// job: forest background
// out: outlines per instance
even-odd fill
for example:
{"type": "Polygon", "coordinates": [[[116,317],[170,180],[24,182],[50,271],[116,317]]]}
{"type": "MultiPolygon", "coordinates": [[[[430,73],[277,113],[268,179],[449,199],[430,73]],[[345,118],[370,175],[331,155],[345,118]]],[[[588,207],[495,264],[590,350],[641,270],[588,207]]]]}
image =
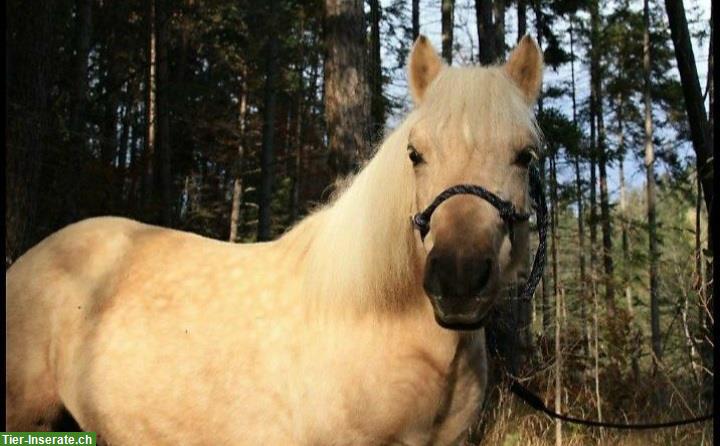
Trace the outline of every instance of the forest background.
{"type": "Polygon", "coordinates": [[[711,410],[713,383],[712,240],[718,240],[712,225],[713,129],[713,6],[709,0],[456,0],[238,0],[41,0],[30,2],[8,0],[6,60],[6,267],[41,239],[68,224],[95,215],[119,215],[237,243],[274,239],[330,196],[338,179],[356,171],[411,107],[404,70],[410,47],[419,32],[428,35],[450,65],[500,63],[523,34],[535,36],[546,56],[546,79],[536,112],[547,142],[540,162],[551,214],[548,268],[531,304],[523,305],[512,299],[518,288],[512,286],[489,333],[497,385],[473,434],[487,444],[712,444],[712,422],[638,434],[586,428],[555,422],[510,397],[502,384],[505,371],[519,377],[559,411],[592,419],[647,422],[696,416],[711,410]]]}

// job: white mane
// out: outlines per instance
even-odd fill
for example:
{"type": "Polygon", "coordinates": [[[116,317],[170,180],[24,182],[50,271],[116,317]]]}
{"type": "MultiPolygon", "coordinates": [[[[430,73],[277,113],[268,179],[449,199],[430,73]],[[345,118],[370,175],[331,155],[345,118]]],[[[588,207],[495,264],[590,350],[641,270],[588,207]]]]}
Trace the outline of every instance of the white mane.
{"type": "Polygon", "coordinates": [[[477,147],[480,140],[506,140],[529,128],[532,137],[540,137],[534,117],[523,100],[518,89],[499,67],[445,68],[429,89],[426,102],[410,114],[405,120],[381,145],[376,154],[354,178],[350,186],[335,200],[303,221],[284,237],[308,238],[306,255],[302,259],[306,273],[304,284],[307,298],[335,301],[342,305],[354,304],[378,309],[395,308],[409,304],[406,300],[412,298],[411,290],[420,286],[421,274],[414,231],[410,219],[416,211],[414,173],[406,151],[410,129],[419,121],[435,123],[431,133],[438,137],[451,125],[463,134],[470,147],[477,147]]]}

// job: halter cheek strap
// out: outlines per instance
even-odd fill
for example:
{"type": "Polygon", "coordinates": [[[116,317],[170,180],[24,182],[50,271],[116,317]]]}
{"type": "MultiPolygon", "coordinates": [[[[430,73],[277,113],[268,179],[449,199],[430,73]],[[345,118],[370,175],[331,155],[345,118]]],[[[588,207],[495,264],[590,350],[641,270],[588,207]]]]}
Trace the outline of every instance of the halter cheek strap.
{"type": "MultiPolygon", "coordinates": [[[[475,195],[487,201],[497,209],[500,216],[507,224],[512,238],[513,226],[515,222],[528,221],[531,214],[518,211],[511,202],[504,200],[481,186],[469,184],[460,184],[446,189],[437,196],[426,209],[413,216],[412,223],[419,232],[423,241],[430,230],[430,220],[433,213],[444,201],[455,195],[462,194],[475,195]]],[[[539,236],[539,244],[534,259],[531,271],[520,299],[527,300],[531,299],[543,272],[546,258],[546,237],[548,220],[546,204],[541,181],[537,169],[531,165],[529,172],[530,195],[534,202],[533,207],[537,215],[537,221],[539,236]]]]}

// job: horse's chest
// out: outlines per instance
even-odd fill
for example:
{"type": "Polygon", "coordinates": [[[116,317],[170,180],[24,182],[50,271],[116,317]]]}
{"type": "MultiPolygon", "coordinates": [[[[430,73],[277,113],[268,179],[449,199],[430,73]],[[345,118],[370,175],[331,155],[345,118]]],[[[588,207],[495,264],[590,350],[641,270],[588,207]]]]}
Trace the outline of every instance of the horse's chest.
{"type": "Polygon", "coordinates": [[[348,394],[348,409],[357,416],[349,416],[344,419],[350,429],[364,434],[371,444],[436,445],[450,444],[463,433],[473,420],[484,394],[485,376],[484,337],[478,346],[469,344],[478,343],[477,339],[461,341],[447,362],[440,360],[425,350],[417,350],[401,355],[403,362],[391,357],[386,358],[385,367],[379,369],[371,378],[367,375],[354,387],[355,391],[348,394]]]}

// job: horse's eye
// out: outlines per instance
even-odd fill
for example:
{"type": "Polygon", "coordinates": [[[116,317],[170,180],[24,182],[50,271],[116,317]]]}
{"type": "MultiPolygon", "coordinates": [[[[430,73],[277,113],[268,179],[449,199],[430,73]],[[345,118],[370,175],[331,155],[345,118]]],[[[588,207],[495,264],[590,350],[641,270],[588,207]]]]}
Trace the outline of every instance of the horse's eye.
{"type": "Polygon", "coordinates": [[[424,160],[422,156],[412,145],[408,145],[407,149],[409,153],[409,157],[414,166],[416,166],[424,162],[424,160]]]}
{"type": "Polygon", "coordinates": [[[518,154],[514,162],[514,164],[520,167],[527,168],[532,160],[537,157],[534,147],[526,147],[518,154]]]}

